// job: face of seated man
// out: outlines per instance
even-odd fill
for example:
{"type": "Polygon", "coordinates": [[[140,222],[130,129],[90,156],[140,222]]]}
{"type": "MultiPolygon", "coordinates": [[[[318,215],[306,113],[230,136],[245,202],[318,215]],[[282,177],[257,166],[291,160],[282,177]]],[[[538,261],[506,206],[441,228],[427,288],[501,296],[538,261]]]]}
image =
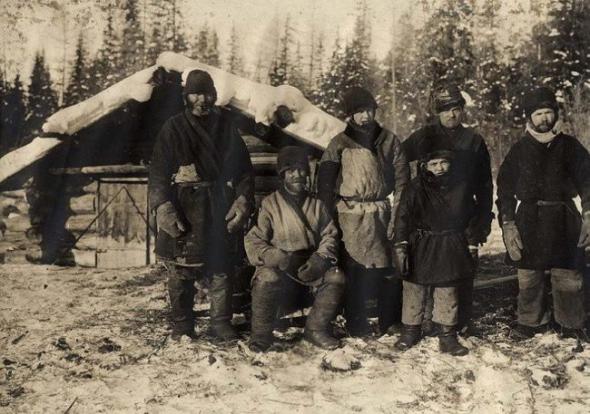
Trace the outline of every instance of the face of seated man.
{"type": "Polygon", "coordinates": [[[307,190],[307,186],[308,172],[304,168],[297,167],[293,168],[290,168],[284,171],[283,176],[284,185],[287,191],[293,194],[299,194],[307,190]]]}
{"type": "Polygon", "coordinates": [[[192,114],[198,117],[208,115],[209,112],[214,105],[215,101],[215,96],[212,94],[199,94],[194,93],[186,95],[188,104],[192,114]]]}

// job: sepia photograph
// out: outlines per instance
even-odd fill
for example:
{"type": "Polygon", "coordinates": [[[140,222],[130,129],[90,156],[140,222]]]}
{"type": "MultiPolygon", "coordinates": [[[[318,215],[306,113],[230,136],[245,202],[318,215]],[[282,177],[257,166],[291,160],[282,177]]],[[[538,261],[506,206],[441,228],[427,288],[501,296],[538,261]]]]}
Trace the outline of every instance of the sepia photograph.
{"type": "Polygon", "coordinates": [[[590,410],[590,0],[1,0],[0,9],[0,413],[257,413],[422,413],[575,414],[590,410]]]}

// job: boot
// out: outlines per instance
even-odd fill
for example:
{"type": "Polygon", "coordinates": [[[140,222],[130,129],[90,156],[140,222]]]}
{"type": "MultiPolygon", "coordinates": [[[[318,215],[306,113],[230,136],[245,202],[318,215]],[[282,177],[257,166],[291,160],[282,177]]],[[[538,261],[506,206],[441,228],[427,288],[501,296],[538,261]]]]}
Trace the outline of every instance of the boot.
{"type": "Polygon", "coordinates": [[[366,306],[366,295],[362,280],[356,280],[353,278],[348,278],[345,290],[345,301],[344,310],[346,322],[346,330],[351,337],[364,337],[370,335],[372,331],[367,319],[368,317],[366,306]]]}
{"type": "Polygon", "coordinates": [[[542,333],[546,332],[548,328],[547,325],[542,325],[538,327],[534,327],[518,324],[509,332],[509,337],[515,341],[521,341],[530,339],[534,337],[538,333],[542,333]]]}
{"type": "Polygon", "coordinates": [[[274,324],[276,319],[281,291],[279,280],[265,280],[264,275],[261,274],[253,279],[252,298],[251,337],[249,347],[253,352],[266,352],[271,346],[273,342],[273,332],[274,324]]]}
{"type": "Polygon", "coordinates": [[[590,339],[586,330],[585,329],[581,329],[569,328],[561,327],[561,329],[559,333],[560,338],[571,338],[579,340],[579,341],[589,343],[590,339]]]}
{"type": "Polygon", "coordinates": [[[403,324],[402,333],[398,341],[394,345],[395,348],[400,351],[405,351],[417,344],[421,338],[421,325],[407,325],[403,324]]]}
{"type": "Polygon", "coordinates": [[[467,354],[469,350],[458,342],[457,334],[456,330],[456,326],[440,325],[441,331],[439,335],[439,345],[441,353],[448,353],[454,356],[463,356],[467,354]]]}
{"type": "Polygon", "coordinates": [[[196,291],[193,280],[181,279],[169,274],[167,282],[171,308],[171,329],[172,327],[171,339],[178,340],[184,335],[194,338],[196,337],[194,329],[194,317],[193,312],[194,298],[196,291]]]}
{"type": "Polygon", "coordinates": [[[439,336],[439,329],[437,325],[430,319],[428,320],[424,320],[422,326],[422,335],[425,337],[435,337],[439,336]]]}
{"type": "Polygon", "coordinates": [[[340,341],[333,337],[330,332],[330,323],[336,316],[344,290],[344,280],[333,283],[324,283],[317,291],[314,303],[307,319],[304,331],[304,339],[316,346],[323,349],[332,350],[340,347],[340,341]]]}
{"type": "Polygon", "coordinates": [[[401,314],[402,292],[402,281],[392,275],[382,277],[378,293],[378,321],[381,334],[397,332],[401,329],[401,314]],[[389,330],[390,326],[393,330],[389,330]]]}
{"type": "Polygon", "coordinates": [[[231,300],[232,298],[232,289],[230,276],[225,273],[219,273],[212,276],[209,290],[210,308],[210,324],[209,335],[222,341],[230,341],[238,339],[239,337],[235,329],[231,324],[231,320],[233,316],[233,312],[231,300]]]}

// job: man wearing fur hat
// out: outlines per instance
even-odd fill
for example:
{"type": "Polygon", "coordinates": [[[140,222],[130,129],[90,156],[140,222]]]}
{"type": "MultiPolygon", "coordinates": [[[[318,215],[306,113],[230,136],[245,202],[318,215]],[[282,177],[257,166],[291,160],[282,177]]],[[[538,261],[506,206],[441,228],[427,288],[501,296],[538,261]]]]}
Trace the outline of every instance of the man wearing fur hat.
{"type": "Polygon", "coordinates": [[[560,131],[558,119],[558,105],[553,91],[545,87],[540,87],[528,93],[524,99],[524,107],[527,120],[526,131],[523,137],[513,145],[500,167],[498,178],[497,202],[504,241],[510,260],[517,266],[519,287],[517,316],[518,324],[510,335],[516,339],[525,339],[545,330],[550,319],[550,315],[545,305],[545,271],[550,271],[553,296],[554,319],[561,328],[561,333],[566,336],[587,338],[584,331],[585,316],[582,271],[584,250],[590,246],[590,155],[577,139],[560,131]],[[583,213],[581,218],[573,199],[580,195],[583,213]]]}
{"type": "MultiPolygon", "coordinates": [[[[435,122],[420,129],[411,134],[402,144],[405,153],[409,162],[421,160],[433,147],[446,150],[453,151],[455,157],[453,165],[454,173],[466,181],[472,201],[472,210],[476,213],[470,218],[473,222],[468,226],[466,235],[474,261],[477,263],[478,247],[485,242],[491,230],[493,198],[493,187],[489,152],[485,142],[481,135],[471,128],[462,125],[465,101],[457,85],[450,83],[436,88],[433,94],[434,109],[437,115],[435,122]]],[[[473,278],[464,280],[459,288],[459,329],[468,326],[471,318],[473,297],[473,278]]],[[[427,331],[432,330],[428,315],[426,321],[427,331]]]]}
{"type": "Polygon", "coordinates": [[[399,195],[409,180],[409,167],[402,151],[400,142],[394,134],[378,124],[375,119],[377,104],[371,93],[361,87],[353,87],[343,94],[344,109],[347,117],[346,129],[332,139],[321,159],[318,175],[318,195],[334,214],[342,234],[341,265],[347,277],[347,286],[345,298],[345,314],[349,333],[353,336],[363,336],[370,333],[367,317],[366,301],[372,291],[377,290],[379,325],[383,333],[389,326],[399,321],[401,310],[401,282],[394,275],[391,252],[391,239],[393,232],[393,211],[399,200],[399,195]],[[397,195],[392,203],[389,198],[393,194],[397,195]]]}
{"type": "Polygon", "coordinates": [[[254,175],[248,151],[229,115],[223,109],[214,106],[217,96],[213,80],[207,72],[193,69],[186,76],[183,93],[185,110],[169,119],[163,126],[156,140],[149,169],[149,201],[151,210],[155,212],[158,229],[156,244],[156,253],[166,266],[172,317],[172,338],[177,339],[184,335],[195,336],[193,310],[196,280],[209,279],[210,319],[210,334],[218,339],[230,340],[238,337],[230,322],[232,318],[232,294],[231,275],[236,257],[237,240],[254,206],[254,175]]]}
{"type": "Polygon", "coordinates": [[[262,201],[257,223],[245,237],[245,248],[250,261],[256,268],[252,283],[252,333],[250,348],[259,353],[269,349],[273,342],[273,329],[279,304],[284,304],[302,288],[311,288],[315,296],[312,308],[308,316],[303,337],[316,346],[326,349],[334,349],[340,344],[330,333],[330,323],[337,313],[344,287],[344,276],[336,265],[339,240],[337,228],[321,200],[309,196],[309,167],[307,154],[302,147],[283,147],[279,154],[277,166],[282,182],[280,189],[269,195],[262,201]]]}
{"type": "Polygon", "coordinates": [[[468,189],[467,181],[454,173],[453,151],[435,149],[423,157],[418,168],[418,176],[410,182],[402,194],[395,222],[394,255],[397,266],[403,278],[403,310],[402,314],[403,330],[400,338],[394,346],[398,349],[404,351],[417,344],[421,337],[421,327],[425,311],[426,298],[432,288],[434,301],[433,319],[440,327],[439,339],[441,351],[457,356],[464,355],[469,351],[457,341],[456,327],[458,322],[458,287],[461,281],[472,278],[474,264],[468,249],[468,243],[465,235],[468,228],[472,224],[471,195],[468,189]]]}

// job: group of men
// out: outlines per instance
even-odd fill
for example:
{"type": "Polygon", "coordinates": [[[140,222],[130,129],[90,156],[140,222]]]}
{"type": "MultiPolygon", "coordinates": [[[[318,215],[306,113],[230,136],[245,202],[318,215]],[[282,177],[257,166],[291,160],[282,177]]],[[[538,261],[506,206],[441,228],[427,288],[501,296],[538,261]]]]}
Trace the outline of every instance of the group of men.
{"type": "MultiPolygon", "coordinates": [[[[332,139],[319,162],[316,184],[312,180],[308,155],[304,147],[282,147],[276,160],[281,187],[261,201],[259,212],[254,209],[254,172],[246,146],[224,109],[216,106],[216,85],[207,72],[193,69],[184,80],[185,111],[166,121],[156,141],[150,166],[149,202],[158,226],[156,252],[166,268],[172,320],[172,338],[195,337],[193,309],[196,283],[207,286],[210,302],[210,336],[226,341],[239,338],[232,320],[232,276],[242,236],[247,258],[256,267],[252,281],[251,349],[259,353],[271,349],[279,310],[300,293],[312,292],[314,300],[305,325],[304,338],[320,348],[333,349],[340,345],[331,328],[333,319],[343,310],[349,336],[370,335],[367,300],[376,297],[380,332],[402,331],[394,347],[403,351],[417,344],[422,336],[437,331],[441,351],[460,356],[469,352],[457,339],[457,330],[470,328],[474,276],[478,261],[478,248],[485,242],[492,226],[493,186],[489,154],[482,136],[462,124],[465,101],[457,85],[449,84],[438,88],[433,95],[437,121],[413,133],[403,143],[375,120],[377,102],[367,90],[355,87],[344,92],[342,99],[347,122],[345,130],[332,139]],[[410,162],[417,161],[415,177],[411,179],[410,162]],[[256,217],[254,225],[247,229],[251,217],[256,217]]],[[[549,315],[544,303],[544,271],[551,270],[555,319],[566,334],[582,336],[585,322],[581,269],[584,251],[590,244],[590,155],[576,139],[559,131],[558,109],[553,92],[539,87],[525,98],[527,130],[503,161],[498,178],[498,212],[509,257],[518,268],[519,292],[516,337],[529,338],[548,325],[549,315]],[[571,199],[577,195],[582,196],[583,220],[571,199]]]]}

